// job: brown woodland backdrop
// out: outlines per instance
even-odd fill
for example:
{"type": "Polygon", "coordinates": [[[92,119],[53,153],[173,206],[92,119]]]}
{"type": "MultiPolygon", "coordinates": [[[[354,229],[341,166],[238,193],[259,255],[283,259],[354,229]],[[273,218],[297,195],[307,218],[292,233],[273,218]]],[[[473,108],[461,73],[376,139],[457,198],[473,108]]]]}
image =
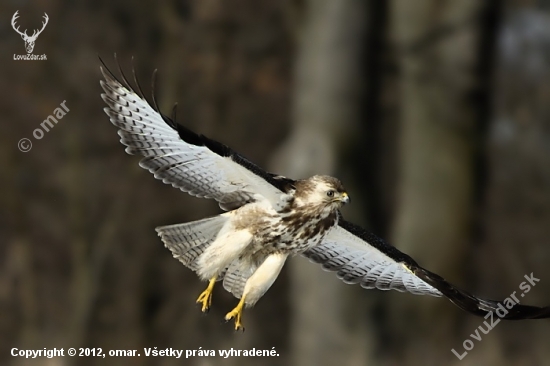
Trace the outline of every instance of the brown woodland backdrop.
{"type": "Polygon", "coordinates": [[[539,305],[550,305],[550,2],[546,0],[402,0],[380,1],[346,0],[306,0],[18,1],[0,2],[0,109],[1,113],[0,150],[0,364],[21,365],[417,365],[550,365],[550,320],[498,323],[461,361],[450,351],[464,352],[463,343],[484,320],[461,312],[447,300],[390,292],[369,291],[346,285],[302,258],[291,259],[270,291],[253,310],[244,312],[245,334],[237,333],[221,319],[237,302],[219,286],[215,291],[212,311],[203,317],[194,301],[205,286],[164,248],[153,228],[197,219],[220,212],[215,203],[194,198],[158,181],[137,165],[139,158],[126,155],[114,128],[103,113],[98,54],[116,72],[115,51],[123,69],[129,74],[133,64],[146,94],[151,92],[151,74],[158,68],[157,90],[161,107],[167,114],[178,101],[178,121],[194,130],[221,141],[266,169],[296,178],[322,173],[340,177],[353,200],[343,215],[379,235],[449,281],[480,296],[501,299],[516,291],[526,273],[541,279],[521,302],[539,305]],[[104,350],[137,349],[142,356],[118,358],[70,357],[28,360],[9,355],[13,347],[21,349],[100,347],[104,350]],[[192,350],[276,349],[279,357],[195,357],[187,359],[144,356],[143,348],[192,350]],[[50,21],[36,41],[34,54],[47,54],[47,61],[14,61],[14,55],[26,54],[21,37],[11,28],[11,18],[18,9],[20,30],[38,28],[46,11],[50,21]],[[70,111],[38,141],[32,133],[64,100],[70,111]],[[20,138],[30,138],[33,150],[25,153],[16,148],[20,138]]]}

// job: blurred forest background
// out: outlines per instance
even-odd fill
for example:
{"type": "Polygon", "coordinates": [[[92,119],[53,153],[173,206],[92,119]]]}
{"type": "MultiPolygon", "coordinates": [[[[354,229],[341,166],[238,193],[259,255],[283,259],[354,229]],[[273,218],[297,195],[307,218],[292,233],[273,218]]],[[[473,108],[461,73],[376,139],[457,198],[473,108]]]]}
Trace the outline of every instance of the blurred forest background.
{"type": "Polygon", "coordinates": [[[0,133],[0,365],[246,365],[260,363],[268,365],[549,365],[550,321],[501,322],[460,362],[451,351],[464,352],[463,343],[484,320],[462,312],[445,299],[367,290],[342,284],[336,277],[301,258],[290,260],[276,283],[254,309],[244,312],[245,334],[236,333],[221,319],[237,302],[220,287],[215,289],[213,309],[204,317],[194,302],[205,284],[172,257],[156,235],[154,227],[193,220],[220,212],[215,203],[196,199],[158,181],[137,165],[139,158],[126,155],[102,108],[98,54],[116,71],[114,52],[129,75],[132,58],[147,95],[153,70],[159,69],[158,92],[161,106],[168,114],[174,102],[179,102],[178,121],[190,128],[227,144],[261,166],[298,179],[320,172],[340,177],[354,201],[344,209],[344,216],[378,234],[431,270],[479,296],[502,299],[515,292],[526,273],[541,279],[521,302],[536,305],[550,304],[550,1],[544,0],[402,0],[380,1],[344,0],[205,0],[141,2],[131,1],[9,1],[0,2],[1,95],[2,129],[0,133]],[[139,349],[141,358],[63,358],[27,360],[10,356],[10,348],[97,347],[108,349],[139,349]],[[277,349],[279,358],[196,357],[184,361],[166,357],[144,357],[143,347],[186,349],[277,349]],[[36,41],[35,54],[47,54],[47,61],[14,61],[12,54],[25,54],[23,41],[9,23],[18,9],[20,29],[38,28],[46,11],[50,22],[36,41]],[[70,112],[39,141],[31,134],[65,99],[70,112]],[[32,151],[23,154],[16,145],[23,137],[32,139],[32,151]]]}

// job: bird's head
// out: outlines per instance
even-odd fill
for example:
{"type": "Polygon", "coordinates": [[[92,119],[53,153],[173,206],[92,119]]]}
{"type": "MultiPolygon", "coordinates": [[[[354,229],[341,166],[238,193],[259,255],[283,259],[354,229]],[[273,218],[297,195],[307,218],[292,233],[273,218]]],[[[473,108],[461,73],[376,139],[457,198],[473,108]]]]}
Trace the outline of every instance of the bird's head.
{"type": "Polygon", "coordinates": [[[318,175],[299,181],[296,187],[295,197],[303,204],[308,205],[313,205],[325,207],[331,210],[338,209],[344,204],[350,202],[350,199],[342,184],[338,179],[329,176],[318,175]]]}

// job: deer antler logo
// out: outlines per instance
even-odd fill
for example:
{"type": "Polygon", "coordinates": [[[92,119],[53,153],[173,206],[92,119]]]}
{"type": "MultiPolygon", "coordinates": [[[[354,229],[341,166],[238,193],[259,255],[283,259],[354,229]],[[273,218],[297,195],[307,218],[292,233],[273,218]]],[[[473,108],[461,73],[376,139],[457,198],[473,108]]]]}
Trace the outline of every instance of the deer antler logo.
{"type": "Polygon", "coordinates": [[[23,32],[19,31],[19,26],[16,27],[16,20],[19,16],[17,10],[12,18],[11,24],[14,30],[19,34],[20,34],[25,43],[25,47],[28,54],[32,53],[35,45],[35,42],[37,38],[47,25],[49,19],[47,14],[44,12],[44,20],[45,20],[42,24],[42,29],[38,30],[35,29],[32,35],[30,36],[27,35],[27,29],[23,32]]]}

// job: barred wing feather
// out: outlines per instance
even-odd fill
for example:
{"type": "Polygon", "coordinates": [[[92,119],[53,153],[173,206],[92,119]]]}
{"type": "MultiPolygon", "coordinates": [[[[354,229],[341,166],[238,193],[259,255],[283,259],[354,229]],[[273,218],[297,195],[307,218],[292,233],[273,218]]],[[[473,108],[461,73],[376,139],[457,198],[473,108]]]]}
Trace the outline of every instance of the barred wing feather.
{"type": "Polygon", "coordinates": [[[223,144],[194,133],[153,109],[146,99],[136,93],[128,83],[123,84],[102,68],[104,79],[100,82],[104,92],[101,96],[108,106],[105,110],[111,121],[118,128],[122,143],[127,146],[126,153],[145,156],[140,163],[141,167],[149,170],[158,179],[194,196],[215,199],[223,209],[231,210],[249,202],[267,199],[273,204],[278,202],[286,187],[291,180],[283,177],[277,177],[263,170],[223,144]]]}
{"type": "MultiPolygon", "coordinates": [[[[503,301],[480,298],[453,285],[440,276],[421,267],[410,257],[371,233],[356,225],[341,219],[338,226],[332,229],[321,243],[303,254],[311,260],[321,264],[327,270],[337,272],[337,276],[345,282],[352,284],[360,283],[363,288],[372,289],[405,291],[420,295],[444,296],[461,309],[468,312],[479,316],[483,316],[501,309],[503,301]]],[[[550,306],[541,307],[519,304],[515,304],[512,309],[506,309],[506,314],[501,318],[511,320],[550,318],[550,306]]]]}
{"type": "Polygon", "coordinates": [[[314,262],[320,263],[325,270],[336,271],[338,278],[349,284],[359,284],[365,289],[394,290],[422,295],[442,296],[439,291],[416,276],[401,262],[391,257],[371,244],[374,240],[381,240],[373,235],[369,243],[344,228],[360,228],[348,222],[341,220],[340,225],[332,229],[320,244],[305,252],[305,256],[314,262]]]}

